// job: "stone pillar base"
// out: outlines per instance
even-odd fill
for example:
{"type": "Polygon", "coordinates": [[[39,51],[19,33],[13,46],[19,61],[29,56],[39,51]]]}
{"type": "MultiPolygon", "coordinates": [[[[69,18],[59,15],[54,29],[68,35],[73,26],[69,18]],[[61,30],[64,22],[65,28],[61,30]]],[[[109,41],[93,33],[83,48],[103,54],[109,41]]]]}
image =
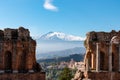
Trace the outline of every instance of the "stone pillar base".
{"type": "Polygon", "coordinates": [[[0,70],[0,73],[5,73],[5,71],[4,70],[0,70]]]}
{"type": "Polygon", "coordinates": [[[32,73],[34,72],[34,70],[30,70],[27,72],[32,73]]]}
{"type": "Polygon", "coordinates": [[[45,80],[45,72],[40,72],[36,73],[6,73],[0,74],[0,80],[45,80]]]}
{"type": "Polygon", "coordinates": [[[18,73],[18,70],[13,70],[13,73],[18,73]]]}

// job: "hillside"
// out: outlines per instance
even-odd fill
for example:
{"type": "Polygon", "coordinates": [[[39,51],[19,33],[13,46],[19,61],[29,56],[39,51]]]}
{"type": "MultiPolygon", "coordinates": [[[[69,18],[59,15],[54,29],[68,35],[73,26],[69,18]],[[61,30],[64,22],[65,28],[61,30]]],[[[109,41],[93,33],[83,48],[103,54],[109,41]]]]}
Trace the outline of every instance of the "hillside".
{"type": "Polygon", "coordinates": [[[76,48],[67,49],[59,51],[49,52],[47,53],[37,54],[36,58],[37,56],[37,59],[49,59],[47,58],[51,59],[57,57],[64,57],[74,54],[84,54],[85,52],[85,48],[83,47],[74,47],[76,48]]]}
{"type": "Polygon", "coordinates": [[[72,59],[75,61],[80,62],[78,61],[83,61],[84,55],[85,54],[72,54],[72,55],[64,57],[58,57],[50,59],[41,59],[37,60],[38,63],[43,62],[57,62],[66,61],[70,61],[72,59]]]}

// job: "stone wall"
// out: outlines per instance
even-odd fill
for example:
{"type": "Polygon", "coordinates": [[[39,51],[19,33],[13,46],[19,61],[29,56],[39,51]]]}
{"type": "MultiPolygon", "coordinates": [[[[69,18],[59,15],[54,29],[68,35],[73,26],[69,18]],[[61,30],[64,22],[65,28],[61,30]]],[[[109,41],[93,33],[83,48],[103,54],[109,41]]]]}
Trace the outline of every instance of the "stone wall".
{"type": "Polygon", "coordinates": [[[120,43],[118,44],[111,43],[111,39],[116,36],[119,38],[119,43],[120,41],[120,32],[112,31],[110,32],[89,32],[87,35],[87,37],[85,41],[86,53],[84,60],[86,64],[88,64],[89,69],[95,70],[96,68],[96,64],[98,64],[99,66],[99,69],[104,71],[108,71],[109,69],[109,54],[111,50],[111,52],[112,60],[111,64],[112,62],[112,71],[118,71],[119,69],[119,51],[120,53],[119,49],[119,45],[120,43]],[[99,53],[98,51],[99,60],[99,64],[97,62],[96,59],[97,61],[97,45],[99,50],[99,53]],[[110,48],[111,46],[111,49],[110,48]]]}
{"type": "Polygon", "coordinates": [[[120,73],[118,72],[88,72],[87,77],[87,79],[94,80],[120,80],[120,73]]]}
{"type": "Polygon", "coordinates": [[[36,47],[36,41],[31,38],[29,34],[29,30],[22,27],[18,28],[20,29],[10,29],[8,28],[4,29],[4,31],[1,30],[0,33],[0,38],[1,36],[0,43],[0,70],[5,70],[9,72],[11,70],[16,70],[20,71],[25,70],[30,70],[34,68],[33,66],[36,65],[35,53],[36,47]]]}
{"type": "Polygon", "coordinates": [[[41,67],[36,61],[35,53],[36,49],[36,41],[31,38],[29,30],[22,27],[21,27],[17,29],[13,29],[7,28],[3,30],[0,30],[0,80],[34,80],[38,80],[38,78],[44,80],[45,80],[45,73],[41,73],[41,67]],[[21,78],[23,79],[19,78],[23,76],[25,76],[25,78],[23,78],[21,78]],[[17,79],[14,78],[17,77],[17,79]],[[8,76],[8,79],[7,78],[8,76]]]}
{"type": "Polygon", "coordinates": [[[36,73],[19,73],[9,74],[11,73],[0,74],[0,80],[45,80],[45,73],[43,72],[38,72],[36,73]]]}
{"type": "Polygon", "coordinates": [[[120,31],[117,32],[113,30],[114,31],[108,32],[96,32],[94,31],[87,33],[87,36],[85,41],[84,44],[86,48],[86,52],[84,60],[85,65],[85,69],[84,74],[85,79],[90,80],[88,79],[93,80],[120,80],[120,72],[119,74],[120,70],[120,31]]]}

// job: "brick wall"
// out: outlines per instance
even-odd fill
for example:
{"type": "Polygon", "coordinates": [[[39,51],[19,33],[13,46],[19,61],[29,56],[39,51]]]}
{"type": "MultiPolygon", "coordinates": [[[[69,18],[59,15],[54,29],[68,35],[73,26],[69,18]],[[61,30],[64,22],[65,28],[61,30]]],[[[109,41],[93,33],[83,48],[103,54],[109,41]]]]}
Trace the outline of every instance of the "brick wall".
{"type": "Polygon", "coordinates": [[[9,73],[0,74],[0,80],[45,80],[45,73],[43,72],[40,72],[36,73],[11,73],[13,74],[9,73]]]}
{"type": "Polygon", "coordinates": [[[87,74],[87,78],[85,79],[98,80],[120,80],[120,73],[118,72],[88,72],[87,74]]]}

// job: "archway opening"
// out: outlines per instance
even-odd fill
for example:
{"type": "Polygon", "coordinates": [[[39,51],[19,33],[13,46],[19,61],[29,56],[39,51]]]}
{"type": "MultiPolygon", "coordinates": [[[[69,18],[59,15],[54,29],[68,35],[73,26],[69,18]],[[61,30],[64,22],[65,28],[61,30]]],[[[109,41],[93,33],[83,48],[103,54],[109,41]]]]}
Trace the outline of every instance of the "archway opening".
{"type": "Polygon", "coordinates": [[[114,53],[112,53],[112,71],[116,70],[114,68],[115,63],[114,62],[115,58],[114,60],[114,53]]]}
{"type": "Polygon", "coordinates": [[[6,51],[5,54],[5,63],[4,61],[5,67],[5,72],[8,73],[12,72],[12,55],[10,51],[6,51]]]}
{"type": "Polygon", "coordinates": [[[105,60],[105,53],[101,51],[100,52],[100,70],[104,70],[105,60]]]}
{"type": "Polygon", "coordinates": [[[19,72],[22,73],[26,73],[27,72],[26,67],[26,57],[27,59],[26,55],[26,51],[24,50],[20,57],[20,61],[19,72]]]}
{"type": "Polygon", "coordinates": [[[91,59],[91,53],[89,52],[87,53],[86,62],[86,70],[90,71],[91,69],[92,60],[91,59]]]}

